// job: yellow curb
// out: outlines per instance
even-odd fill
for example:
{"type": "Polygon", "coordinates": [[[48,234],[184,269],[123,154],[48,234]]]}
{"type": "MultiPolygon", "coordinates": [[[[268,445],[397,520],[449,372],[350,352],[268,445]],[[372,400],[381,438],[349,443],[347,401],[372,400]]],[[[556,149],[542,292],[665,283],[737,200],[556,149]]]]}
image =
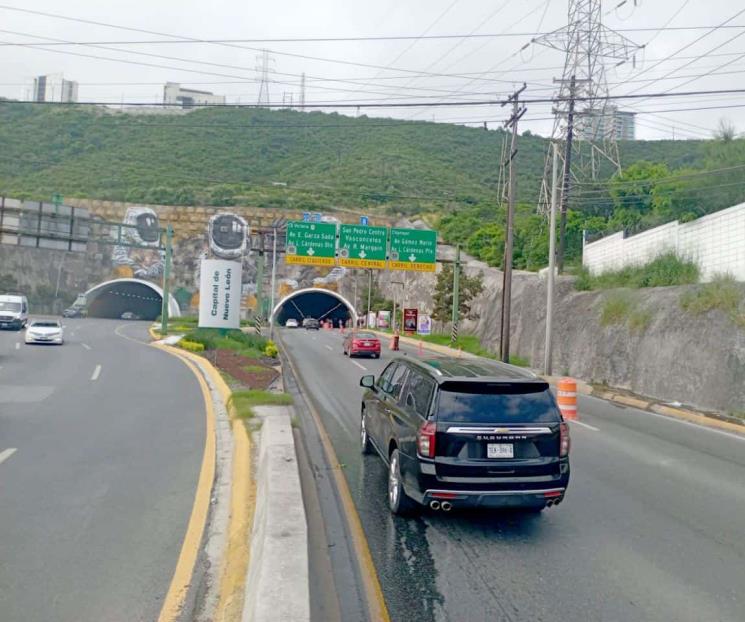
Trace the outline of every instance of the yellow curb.
{"type": "Polygon", "coordinates": [[[620,394],[613,394],[611,398],[612,401],[643,410],[648,410],[651,404],[651,402],[620,394]]]}
{"type": "Polygon", "coordinates": [[[209,512],[211,495],[215,473],[216,448],[215,417],[211,394],[206,382],[194,363],[166,346],[153,345],[180,358],[189,368],[198,380],[205,404],[206,414],[206,426],[205,447],[192,510],[174,573],[157,622],[174,622],[180,614],[189,588],[191,584],[195,566],[209,512]]]}
{"type": "Polygon", "coordinates": [[[250,543],[249,536],[253,522],[256,500],[256,489],[251,470],[251,439],[244,422],[236,418],[232,405],[229,409],[234,439],[234,446],[231,493],[230,519],[227,534],[227,542],[220,582],[219,596],[214,619],[220,622],[237,622],[241,620],[244,601],[246,579],[250,556],[250,543]]]}
{"type": "Polygon", "coordinates": [[[742,425],[730,422],[720,420],[716,418],[703,415],[677,408],[655,404],[650,407],[653,412],[682,419],[702,425],[741,434],[745,434],[745,424],[742,425]]]}
{"type": "MultiPolygon", "coordinates": [[[[371,619],[377,622],[390,622],[390,618],[379,579],[359,515],[356,509],[346,480],[332,444],[325,429],[319,414],[313,405],[310,398],[306,402],[319,434],[324,451],[331,468],[343,508],[351,533],[354,548],[356,552],[371,619]]],[[[291,359],[287,357],[288,362],[304,394],[311,395],[307,390],[291,359]]]]}
{"type": "Polygon", "coordinates": [[[251,469],[251,440],[244,422],[236,418],[234,409],[230,403],[232,392],[219,372],[208,359],[186,351],[181,351],[169,346],[158,346],[195,362],[201,362],[227,408],[230,416],[234,442],[231,483],[230,519],[227,529],[227,542],[223,556],[217,604],[214,619],[220,622],[237,622],[241,619],[250,551],[249,535],[252,525],[256,500],[256,492],[251,469]]]}

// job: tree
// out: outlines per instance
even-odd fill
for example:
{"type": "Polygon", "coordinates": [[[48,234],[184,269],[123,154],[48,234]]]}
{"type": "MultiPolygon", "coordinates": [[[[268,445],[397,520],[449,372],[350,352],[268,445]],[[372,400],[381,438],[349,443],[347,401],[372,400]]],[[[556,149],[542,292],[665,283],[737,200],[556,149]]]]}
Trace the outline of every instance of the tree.
{"type": "Polygon", "coordinates": [[[715,139],[725,142],[729,142],[735,139],[737,135],[737,132],[734,124],[728,119],[724,118],[720,118],[716,128],[713,133],[715,139]]]}
{"type": "MultiPolygon", "coordinates": [[[[432,315],[433,319],[444,324],[451,320],[453,304],[453,284],[454,268],[453,264],[445,264],[442,270],[437,276],[434,298],[434,307],[432,315]]],[[[480,294],[483,289],[483,273],[473,276],[466,275],[461,265],[459,279],[459,315],[463,318],[470,318],[470,310],[473,299],[480,294]]]]}

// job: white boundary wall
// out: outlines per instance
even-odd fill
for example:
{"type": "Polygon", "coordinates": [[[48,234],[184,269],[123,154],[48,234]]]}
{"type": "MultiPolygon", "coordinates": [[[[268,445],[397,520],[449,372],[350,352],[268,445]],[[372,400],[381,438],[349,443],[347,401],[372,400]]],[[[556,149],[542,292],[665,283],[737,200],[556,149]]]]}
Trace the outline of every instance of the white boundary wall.
{"type": "Polygon", "coordinates": [[[645,263],[662,253],[672,250],[682,257],[696,261],[701,271],[701,279],[708,282],[714,275],[726,273],[733,276],[739,281],[745,281],[745,202],[684,224],[675,221],[630,237],[624,237],[623,232],[616,233],[594,242],[585,244],[583,248],[583,265],[594,275],[632,265],[645,263]]]}

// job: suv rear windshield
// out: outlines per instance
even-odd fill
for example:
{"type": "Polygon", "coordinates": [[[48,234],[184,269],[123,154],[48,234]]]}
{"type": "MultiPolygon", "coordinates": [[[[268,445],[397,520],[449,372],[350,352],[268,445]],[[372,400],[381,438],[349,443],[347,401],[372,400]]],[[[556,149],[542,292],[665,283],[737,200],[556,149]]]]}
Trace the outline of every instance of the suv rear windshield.
{"type": "Polygon", "coordinates": [[[437,418],[441,421],[482,424],[490,423],[499,424],[526,423],[554,423],[560,421],[560,414],[547,385],[542,383],[521,384],[491,383],[444,383],[439,394],[437,418]]]}

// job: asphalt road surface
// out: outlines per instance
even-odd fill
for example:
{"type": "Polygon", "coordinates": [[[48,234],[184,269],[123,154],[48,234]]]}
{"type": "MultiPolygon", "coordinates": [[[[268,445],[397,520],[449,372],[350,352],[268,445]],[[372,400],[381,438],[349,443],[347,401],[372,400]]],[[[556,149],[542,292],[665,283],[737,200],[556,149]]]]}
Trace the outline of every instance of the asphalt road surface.
{"type": "Polygon", "coordinates": [[[743,621],[745,614],[745,437],[716,431],[586,397],[579,400],[580,423],[572,423],[572,477],[565,503],[538,516],[500,512],[464,512],[436,513],[427,509],[416,519],[393,518],[386,508],[386,468],[377,456],[362,457],[357,446],[361,391],[357,380],[366,373],[379,373],[392,356],[385,345],[382,360],[345,358],[339,332],[283,330],[282,338],[322,417],[348,481],[372,553],[392,620],[472,622],[519,621],[743,621]]]}
{"type": "Polygon", "coordinates": [[[0,331],[0,621],[5,622],[140,622],[153,622],[157,618],[174,570],[193,503],[204,446],[205,425],[204,404],[198,382],[189,369],[173,356],[140,343],[147,338],[146,323],[108,320],[65,319],[65,346],[23,345],[23,332],[0,331]]]}

